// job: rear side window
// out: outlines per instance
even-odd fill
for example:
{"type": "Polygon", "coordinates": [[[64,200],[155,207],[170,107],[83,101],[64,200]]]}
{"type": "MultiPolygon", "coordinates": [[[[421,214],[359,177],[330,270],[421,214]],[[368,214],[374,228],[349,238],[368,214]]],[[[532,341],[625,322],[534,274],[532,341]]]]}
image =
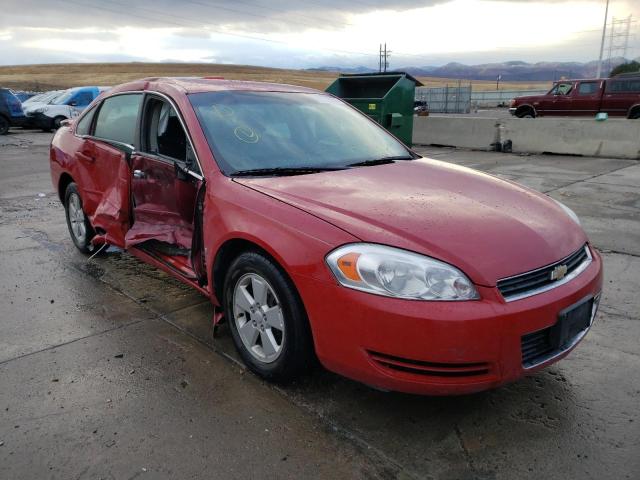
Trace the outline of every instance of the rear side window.
{"type": "Polygon", "coordinates": [[[581,82],[579,85],[578,91],[579,95],[590,95],[596,93],[599,89],[599,82],[581,82]]]}
{"type": "Polygon", "coordinates": [[[133,145],[135,140],[135,136],[138,114],[142,98],[142,94],[124,94],[106,98],[103,102],[97,114],[97,118],[95,123],[94,136],[100,138],[117,141],[126,144],[133,145]]]}
{"type": "Polygon", "coordinates": [[[609,93],[633,93],[640,94],[640,78],[632,78],[634,79],[622,80],[612,80],[608,81],[606,91],[609,93]]]}

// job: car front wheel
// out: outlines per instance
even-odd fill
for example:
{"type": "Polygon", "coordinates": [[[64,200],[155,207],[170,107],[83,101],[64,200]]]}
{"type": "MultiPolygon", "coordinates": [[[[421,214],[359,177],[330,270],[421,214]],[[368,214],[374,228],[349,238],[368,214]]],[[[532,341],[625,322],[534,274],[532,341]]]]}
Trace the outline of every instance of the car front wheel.
{"type": "Polygon", "coordinates": [[[65,194],[65,210],[67,223],[70,235],[76,247],[82,252],[86,254],[91,253],[93,249],[91,241],[94,235],[93,229],[83,209],[82,201],[75,183],[70,183],[67,188],[65,194]]]}
{"type": "Polygon", "coordinates": [[[3,135],[8,133],[10,126],[10,125],[9,121],[2,116],[1,114],[0,117],[0,135],[3,135]]]}
{"type": "Polygon", "coordinates": [[[260,252],[251,251],[240,254],[232,263],[228,270],[224,285],[224,296],[225,316],[229,324],[235,346],[247,367],[253,372],[266,379],[279,382],[290,381],[310,369],[314,360],[313,344],[307,317],[299,296],[292,282],[275,262],[260,252]]]}
{"type": "Polygon", "coordinates": [[[66,117],[62,116],[58,116],[54,118],[52,123],[53,127],[55,130],[59,129],[62,125],[61,126],[62,121],[66,120],[66,117]]]}

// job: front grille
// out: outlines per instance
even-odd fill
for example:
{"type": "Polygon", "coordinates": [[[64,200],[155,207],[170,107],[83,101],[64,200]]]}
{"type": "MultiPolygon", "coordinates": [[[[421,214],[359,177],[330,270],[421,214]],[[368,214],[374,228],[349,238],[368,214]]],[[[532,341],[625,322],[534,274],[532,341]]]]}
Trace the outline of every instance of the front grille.
{"type": "Polygon", "coordinates": [[[497,286],[502,295],[507,301],[521,298],[553,288],[564,283],[580,272],[592,260],[587,247],[585,244],[578,250],[562,260],[536,270],[500,280],[497,282],[497,286]],[[566,271],[563,277],[558,279],[552,278],[552,273],[557,266],[566,266],[566,271]]]}
{"type": "Polygon", "coordinates": [[[372,351],[368,351],[370,358],[379,365],[385,368],[397,371],[425,376],[448,377],[462,377],[486,375],[490,372],[490,365],[484,362],[472,363],[444,363],[432,362],[408,359],[372,351]]]}

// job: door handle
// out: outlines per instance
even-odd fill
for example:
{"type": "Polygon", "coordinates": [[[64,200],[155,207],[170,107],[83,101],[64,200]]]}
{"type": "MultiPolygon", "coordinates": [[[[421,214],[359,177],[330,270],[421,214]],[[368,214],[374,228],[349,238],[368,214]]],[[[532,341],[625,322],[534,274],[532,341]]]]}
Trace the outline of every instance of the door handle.
{"type": "Polygon", "coordinates": [[[134,170],[133,173],[133,177],[137,179],[142,179],[146,178],[146,175],[144,171],[140,170],[134,170]]]}

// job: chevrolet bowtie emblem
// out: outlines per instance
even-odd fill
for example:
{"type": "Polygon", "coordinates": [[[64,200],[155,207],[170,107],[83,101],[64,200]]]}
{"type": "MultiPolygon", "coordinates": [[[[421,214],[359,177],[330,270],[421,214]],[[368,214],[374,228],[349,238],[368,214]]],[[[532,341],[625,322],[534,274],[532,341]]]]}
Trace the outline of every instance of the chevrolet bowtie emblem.
{"type": "Polygon", "coordinates": [[[551,271],[550,278],[553,281],[562,279],[566,274],[568,269],[566,265],[558,265],[551,271]]]}

